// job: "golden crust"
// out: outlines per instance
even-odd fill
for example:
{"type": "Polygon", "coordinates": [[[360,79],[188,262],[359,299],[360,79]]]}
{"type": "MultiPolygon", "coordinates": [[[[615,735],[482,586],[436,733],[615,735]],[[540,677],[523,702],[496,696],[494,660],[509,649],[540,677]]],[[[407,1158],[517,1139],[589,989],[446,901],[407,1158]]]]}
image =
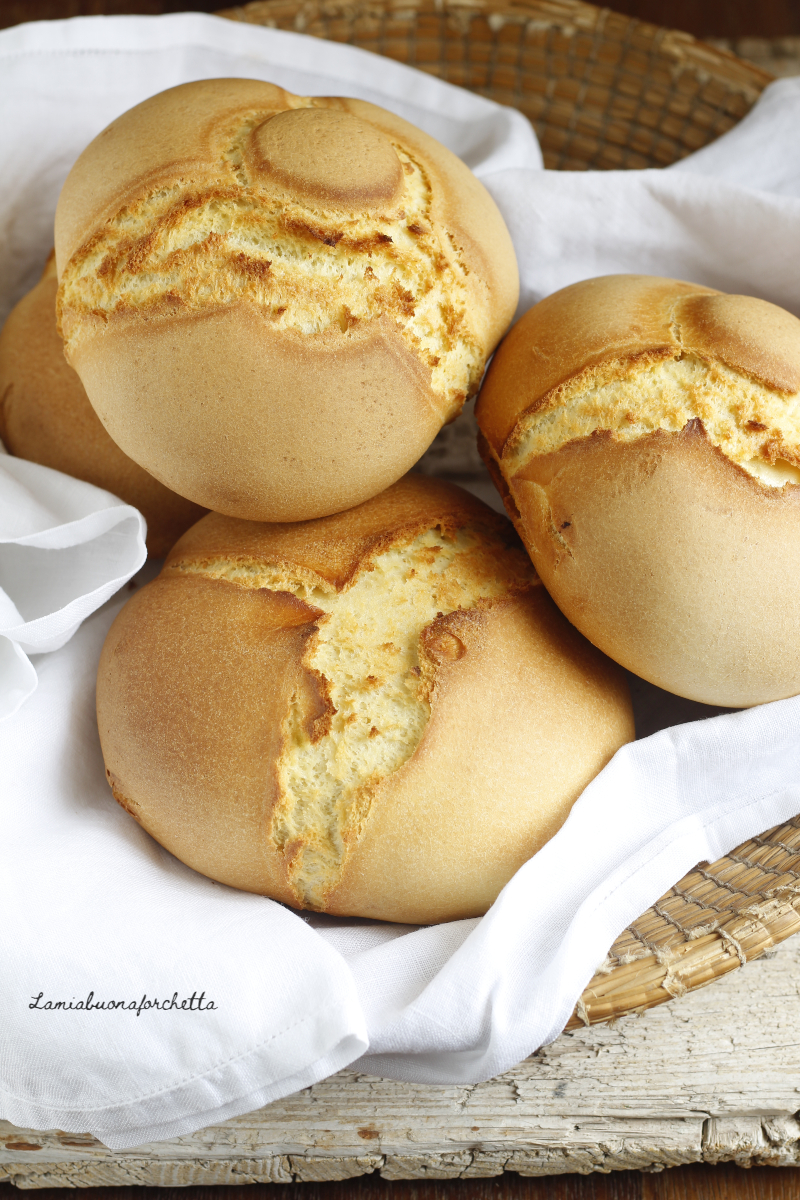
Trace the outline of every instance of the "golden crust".
{"type": "Polygon", "coordinates": [[[482,433],[499,456],[522,415],[558,401],[559,390],[578,376],[614,377],[638,362],[657,360],[680,353],[680,342],[670,314],[676,301],[684,295],[715,293],[697,285],[651,276],[619,275],[588,279],[557,291],[530,309],[513,327],[498,350],[485,379],[475,411],[482,433]]]}
{"type": "MultiPolygon", "coordinates": [[[[460,489],[421,477],[410,477],[356,510],[302,527],[275,528],[209,515],[175,547],[161,576],[122,610],[104,647],[98,678],[98,717],[103,749],[115,795],[165,846],[195,868],[232,885],[331,912],[417,923],[481,914],[518,867],[560,826],[584,785],[634,732],[623,675],[568,626],[532,576],[509,525],[460,489]],[[426,712],[421,726],[396,734],[403,753],[376,775],[356,756],[361,778],[347,810],[313,808],[313,768],[331,738],[341,759],[353,716],[342,719],[359,687],[344,610],[357,594],[376,645],[373,662],[380,664],[385,626],[398,644],[407,635],[417,662],[387,708],[380,680],[368,674],[362,693],[369,713],[426,712]],[[427,617],[419,629],[411,610],[414,572],[421,572],[419,595],[442,586],[444,558],[459,565],[454,587],[465,595],[464,604],[427,617]],[[307,795],[286,796],[286,781],[306,778],[307,795]],[[382,600],[381,579],[389,565],[393,588],[382,600]],[[336,630],[327,660],[320,652],[336,630]]],[[[377,718],[363,745],[379,745],[385,722],[377,718]]]]}
{"type": "Polygon", "coordinates": [[[130,456],[193,500],[248,519],[293,520],[352,506],[399,477],[421,455],[443,422],[452,419],[479,383],[483,367],[513,313],[519,289],[511,240],[492,199],[459,159],[406,122],[366,102],[333,98],[301,98],[255,81],[215,80],[174,88],[126,113],[87,148],[65,184],[56,218],[61,328],[68,358],[78,371],[100,417],[130,456]],[[225,464],[228,497],[217,494],[213,473],[195,454],[193,474],[176,447],[197,414],[207,455],[225,454],[227,438],[237,439],[242,418],[249,425],[248,454],[225,464]],[[171,392],[158,385],[176,345],[192,342],[171,392]],[[230,369],[235,410],[228,419],[221,410],[218,378],[230,369]],[[339,445],[352,461],[351,479],[341,477],[339,445]],[[162,417],[154,411],[156,389],[167,398],[162,417]],[[378,439],[381,461],[371,464],[371,444],[378,439]],[[292,434],[299,426],[307,444],[293,445],[292,434]]]}
{"type": "Polygon", "coordinates": [[[203,515],[203,509],[166,488],[119,449],[101,424],[75,371],[66,363],[55,320],[57,281],[52,256],[39,283],[15,306],[0,334],[0,439],[11,454],[63,472],[111,492],[141,511],[147,522],[147,548],[152,557],[164,557],[180,535],[203,515]]]}
{"type": "Polygon", "coordinates": [[[331,109],[306,108],[286,111],[261,124],[252,133],[250,155],[258,175],[286,197],[301,195],[306,200],[344,209],[379,208],[399,202],[403,187],[403,166],[390,140],[371,124],[346,111],[331,109]]]}
{"type": "Polygon", "coordinates": [[[617,661],[665,689],[709,704],[740,707],[794,695],[800,690],[799,602],[796,584],[800,571],[800,321],[779,308],[749,297],[728,296],[680,282],[632,276],[603,278],[572,286],[536,307],[517,325],[496,356],[478,405],[482,452],[545,585],[564,613],[589,639],[617,661]]]}
{"type": "Polygon", "coordinates": [[[633,377],[651,365],[694,357],[708,364],[720,363],[781,394],[800,392],[800,321],[785,310],[753,297],[726,295],[701,286],[650,276],[621,275],[586,280],[556,292],[529,310],[504,339],[488,372],[475,411],[482,431],[496,455],[503,456],[517,439],[523,419],[563,405],[570,396],[613,381],[633,377]]]}
{"type": "Polygon", "coordinates": [[[142,195],[186,176],[198,181],[217,179],[216,143],[219,131],[244,110],[281,112],[292,105],[289,92],[265,82],[237,79],[214,79],[169,89],[151,97],[113,122],[87,146],[74,165],[58,201],[55,232],[59,280],[72,256],[110,219],[142,195]]]}
{"type": "Polygon", "coordinates": [[[793,695],[800,691],[800,591],[800,487],[770,488],[758,482],[712,446],[697,421],[675,435],[658,431],[633,444],[620,443],[607,434],[579,441],[530,463],[511,484],[525,539],[541,577],[559,607],[588,638],[618,662],[666,690],[709,704],[742,707],[793,695]]]}
{"type": "Polygon", "coordinates": [[[766,301],[747,296],[702,293],[682,298],[676,306],[675,319],[680,331],[683,354],[696,354],[705,359],[716,359],[782,393],[793,394],[800,391],[800,321],[790,313],[766,301]]]}
{"type": "Polygon", "coordinates": [[[181,319],[178,329],[167,320],[120,323],[83,344],[73,357],[96,411],[118,446],[165,484],[210,509],[246,519],[291,521],[308,519],[352,507],[385,488],[416,462],[441,426],[419,363],[383,323],[353,328],[343,347],[341,335],[323,334],[308,342],[297,333],[276,333],[252,305],[238,305],[181,319]],[[197,370],[201,364],[203,393],[199,404],[197,370]]]}
{"type": "Polygon", "coordinates": [[[451,232],[469,270],[469,303],[489,356],[516,309],[519,287],[516,259],[508,232],[487,190],[454,154],[410,123],[371,103],[354,99],[319,97],[309,100],[262,81],[215,79],[169,89],[135,107],[105,129],[79,157],[60,196],[56,216],[56,254],[60,280],[70,259],[92,240],[111,218],[143,197],[182,178],[198,185],[220,182],[220,142],[243,113],[278,114],[310,105],[352,114],[418,155],[431,177],[431,218],[451,232]]]}
{"type": "Polygon", "coordinates": [[[98,677],[98,719],[108,778],[116,799],[162,844],[197,870],[244,890],[267,892],[277,899],[290,899],[276,856],[270,855],[266,833],[277,796],[275,764],[280,748],[281,724],[293,693],[309,689],[312,683],[301,666],[302,646],[312,631],[309,611],[298,610],[298,602],[279,593],[245,592],[231,584],[194,576],[177,577],[161,576],[130,600],[114,623],[104,646],[98,677]]]}
{"type": "Polygon", "coordinates": [[[350,860],[341,884],[331,895],[327,911],[415,923],[429,923],[483,915],[512,875],[560,829],[577,797],[620,746],[634,737],[626,683],[563,619],[542,588],[476,610],[447,616],[446,631],[463,648],[458,657],[438,654],[430,723],[414,756],[380,785],[373,798],[369,823],[350,860]]]}
{"type": "Polygon", "coordinates": [[[270,524],[235,519],[212,512],[186,532],[170,553],[164,568],[191,563],[201,564],[224,558],[232,562],[253,562],[306,573],[339,591],[349,583],[357,571],[365,568],[370,558],[396,541],[437,525],[450,532],[468,524],[510,549],[517,546],[517,539],[506,521],[471,494],[443,480],[410,474],[369,501],[351,509],[309,522],[270,524]]]}

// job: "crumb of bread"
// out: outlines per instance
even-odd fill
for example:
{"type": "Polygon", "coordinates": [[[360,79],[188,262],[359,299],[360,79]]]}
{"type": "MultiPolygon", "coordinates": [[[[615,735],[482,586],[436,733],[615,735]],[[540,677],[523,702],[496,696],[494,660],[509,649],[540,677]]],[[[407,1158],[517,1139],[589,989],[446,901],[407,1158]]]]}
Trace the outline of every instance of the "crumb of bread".
{"type": "Polygon", "coordinates": [[[486,359],[471,321],[466,283],[467,270],[456,242],[432,217],[430,188],[423,168],[406,147],[392,143],[403,167],[403,190],[398,200],[380,210],[355,214],[275,197],[248,167],[244,146],[253,129],[269,115],[259,111],[240,118],[219,146],[218,178],[200,184],[187,180],[156,190],[117,213],[65,266],[59,294],[60,327],[68,354],[110,314],[201,311],[246,301],[256,306],[273,327],[311,335],[383,317],[395,325],[410,348],[431,371],[431,388],[441,399],[444,419],[454,417],[479,384],[486,359]]]}
{"type": "Polygon", "coordinates": [[[295,699],[284,723],[284,748],[278,764],[281,798],[273,819],[271,835],[280,851],[292,853],[288,878],[301,906],[324,910],[327,895],[339,882],[349,850],[357,841],[368,813],[375,785],[402,766],[418,747],[430,717],[431,669],[420,649],[421,634],[440,615],[501,598],[535,583],[535,573],[525,553],[473,530],[447,531],[435,527],[362,562],[354,576],[339,591],[324,580],[262,563],[226,560],[175,562],[171,566],[247,587],[289,592],[323,612],[307,645],[304,665],[321,678],[333,712],[326,732],[312,741],[295,699]]]}
{"type": "Polygon", "coordinates": [[[630,443],[657,430],[679,432],[693,419],[701,419],[709,440],[731,460],[765,484],[774,487],[800,483],[800,395],[786,395],[726,366],[688,355],[677,359],[646,362],[635,367],[626,363],[626,377],[603,380],[601,372],[585,372],[557,391],[549,404],[522,418],[503,454],[504,468],[509,475],[516,474],[531,458],[553,453],[570,442],[609,429],[616,439],[630,443]]]}

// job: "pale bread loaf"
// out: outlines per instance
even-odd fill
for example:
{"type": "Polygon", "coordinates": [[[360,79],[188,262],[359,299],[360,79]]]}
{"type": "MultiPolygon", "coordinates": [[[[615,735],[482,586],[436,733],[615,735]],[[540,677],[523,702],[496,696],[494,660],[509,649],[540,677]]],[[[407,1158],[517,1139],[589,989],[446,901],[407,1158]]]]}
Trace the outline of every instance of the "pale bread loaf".
{"type": "Polygon", "coordinates": [[[634,732],[625,676],[575,632],[552,604],[508,522],[462,490],[434,479],[410,475],[373,500],[340,515],[303,524],[268,526],[209,514],[174,547],[161,575],[127,603],[108,634],[98,673],[98,723],[109,778],[115,797],[155,838],[190,866],[218,880],[304,908],[421,924],[482,914],[511,876],[560,827],[582,789],[634,732]]]}
{"type": "Polygon", "coordinates": [[[496,355],[476,407],[485,457],[544,583],[566,616],[596,645],[631,670],[667,690],[709,704],[738,707],[795,695],[800,685],[800,320],[776,306],[752,297],[727,295],[697,285],[649,276],[607,276],[575,284],[538,303],[513,328],[496,355]]]}
{"type": "Polygon", "coordinates": [[[203,509],[166,488],[120,450],[101,424],[75,371],[67,364],[56,326],[56,264],[51,254],[39,283],[13,308],[0,334],[0,440],[11,454],[63,472],[113,493],[142,512],[147,522],[147,546],[151,557],[164,557],[177,539],[203,515],[203,509]]]}
{"type": "Polygon", "coordinates": [[[65,183],[55,217],[61,328],[67,353],[107,430],[126,453],[173,489],[208,508],[242,518],[276,521],[306,519],[348,508],[376,494],[408,470],[478,386],[486,361],[513,315],[518,295],[517,267],[510,237],[490,195],[457,157],[411,124],[372,104],[351,99],[298,97],[263,81],[231,79],[186,84],[155,96],[114,121],[81,155],[65,183]]]}

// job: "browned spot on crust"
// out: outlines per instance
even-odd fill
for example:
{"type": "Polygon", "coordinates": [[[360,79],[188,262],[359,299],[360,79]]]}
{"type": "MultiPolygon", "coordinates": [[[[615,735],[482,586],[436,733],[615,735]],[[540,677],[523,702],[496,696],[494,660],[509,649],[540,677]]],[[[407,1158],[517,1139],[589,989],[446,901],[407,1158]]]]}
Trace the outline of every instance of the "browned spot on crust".
{"type": "Polygon", "coordinates": [[[311,238],[326,245],[335,246],[343,239],[344,233],[338,230],[328,229],[318,225],[313,225],[298,218],[284,217],[281,224],[285,231],[296,236],[311,238]]]}
{"type": "Polygon", "coordinates": [[[315,744],[330,732],[332,718],[337,711],[330,697],[330,682],[322,673],[311,668],[307,668],[311,683],[313,701],[306,718],[305,727],[311,743],[315,744]]]}
{"type": "Polygon", "coordinates": [[[396,306],[403,315],[409,318],[413,316],[415,312],[415,301],[411,292],[403,288],[399,285],[395,285],[394,290],[394,297],[396,306]]]}
{"type": "Polygon", "coordinates": [[[134,276],[144,270],[148,258],[154,249],[157,238],[157,230],[150,233],[133,243],[125,258],[125,267],[134,276]]]}
{"type": "Polygon", "coordinates": [[[134,801],[124,795],[120,789],[118,780],[109,769],[106,769],[106,776],[114,798],[116,802],[138,822],[141,823],[141,819],[139,813],[140,806],[134,801]]]}
{"type": "Polygon", "coordinates": [[[421,641],[425,650],[433,660],[440,663],[444,661],[455,661],[463,657],[465,650],[463,642],[455,635],[443,627],[444,618],[436,618],[438,619],[424,630],[421,635],[421,641]]]}
{"type": "Polygon", "coordinates": [[[768,439],[761,448],[761,452],[767,461],[774,464],[779,461],[784,461],[796,466],[800,465],[800,450],[787,444],[781,436],[768,439]]]}
{"type": "Polygon", "coordinates": [[[232,256],[232,262],[239,269],[241,273],[249,277],[257,279],[261,281],[265,281],[269,275],[271,266],[271,260],[261,259],[255,259],[242,252],[238,252],[232,256]]]}
{"type": "Polygon", "coordinates": [[[392,243],[393,239],[387,234],[377,231],[371,233],[358,238],[351,237],[344,240],[343,244],[346,248],[360,252],[369,251],[378,246],[392,243]]]}

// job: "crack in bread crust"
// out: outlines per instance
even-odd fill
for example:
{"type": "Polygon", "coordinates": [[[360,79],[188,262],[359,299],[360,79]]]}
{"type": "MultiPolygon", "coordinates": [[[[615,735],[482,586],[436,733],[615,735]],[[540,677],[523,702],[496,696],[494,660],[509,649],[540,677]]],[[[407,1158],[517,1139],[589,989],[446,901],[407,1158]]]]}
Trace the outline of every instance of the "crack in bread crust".
{"type": "Polygon", "coordinates": [[[246,560],[173,561],[171,567],[252,588],[287,591],[323,612],[307,645],[303,665],[316,676],[329,704],[324,724],[312,731],[295,695],[283,726],[284,746],[278,766],[281,796],[273,816],[271,838],[285,861],[289,884],[300,907],[325,910],[327,897],[340,881],[349,854],[360,838],[376,786],[413,756],[430,720],[436,661],[459,658],[464,651],[457,637],[445,627],[447,614],[472,610],[534,585],[537,577],[525,553],[475,531],[435,528],[412,535],[367,559],[340,590],[308,573],[246,560]]]}
{"type": "Polygon", "coordinates": [[[531,459],[556,452],[570,442],[609,430],[618,441],[631,442],[656,431],[679,432],[695,419],[700,421],[711,443],[731,460],[765,485],[776,487],[800,483],[800,394],[789,396],[720,363],[711,363],[689,354],[675,359],[626,364],[627,376],[610,380],[586,371],[557,392],[552,401],[523,416],[507,443],[502,456],[504,471],[513,478],[531,459]]]}
{"type": "Polygon", "coordinates": [[[431,387],[440,398],[446,419],[457,414],[465,398],[477,391],[485,358],[470,318],[466,280],[468,269],[453,237],[431,220],[431,184],[421,163],[397,141],[391,142],[402,166],[403,182],[399,200],[374,211],[348,212],[290,198],[266,184],[248,162],[247,143],[254,129],[275,113],[262,111],[242,114],[219,135],[217,179],[200,183],[189,178],[146,194],[117,213],[66,265],[59,290],[59,321],[68,354],[99,326],[118,315],[196,312],[249,300],[274,327],[313,335],[335,327],[345,332],[355,323],[387,317],[419,359],[431,370],[431,387]]]}

